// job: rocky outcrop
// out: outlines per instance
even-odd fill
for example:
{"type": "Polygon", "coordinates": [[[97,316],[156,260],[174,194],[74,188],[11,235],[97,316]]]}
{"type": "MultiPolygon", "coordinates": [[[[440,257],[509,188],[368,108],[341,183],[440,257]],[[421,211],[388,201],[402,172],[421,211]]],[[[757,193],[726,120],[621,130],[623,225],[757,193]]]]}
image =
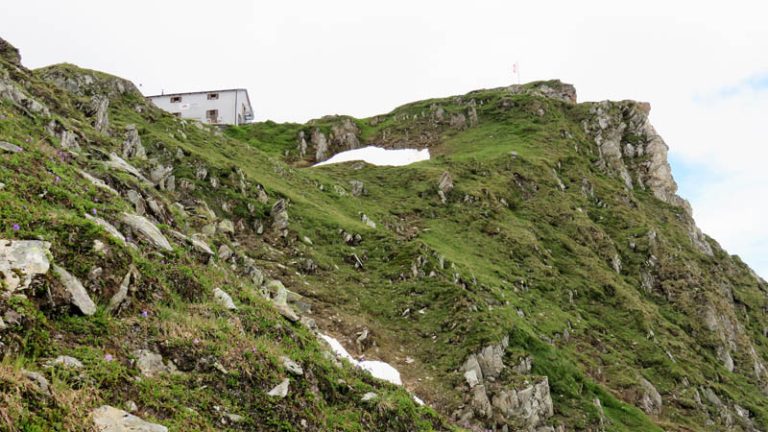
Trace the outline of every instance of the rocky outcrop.
{"type": "Polygon", "coordinates": [[[319,128],[314,128],[311,133],[310,142],[315,149],[315,162],[322,162],[328,158],[328,142],[326,136],[321,132],[319,128]]]}
{"type": "Polygon", "coordinates": [[[35,276],[46,274],[50,267],[50,243],[42,241],[30,240],[0,240],[0,284],[4,289],[12,292],[27,288],[35,276]]]}
{"type": "Polygon", "coordinates": [[[167,427],[157,424],[148,422],[125,411],[106,405],[104,405],[94,410],[91,414],[95,425],[99,432],[169,432],[167,427]]]}
{"type": "MultiPolygon", "coordinates": [[[[531,375],[518,375],[511,382],[498,380],[505,368],[504,357],[508,344],[508,338],[505,337],[500,344],[486,346],[477,353],[469,356],[460,369],[462,373],[468,389],[465,395],[465,406],[454,414],[465,425],[479,424],[483,427],[506,430],[510,427],[523,431],[537,431],[547,427],[546,422],[554,413],[547,377],[531,375]]],[[[530,358],[525,369],[525,373],[530,370],[530,358]]],[[[513,372],[521,368],[515,367],[513,372]]]]}
{"type": "Polygon", "coordinates": [[[229,310],[237,310],[237,307],[234,302],[231,296],[223,290],[219,288],[214,288],[213,291],[214,298],[218,304],[229,310]]]}
{"type": "Polygon", "coordinates": [[[287,210],[287,202],[283,199],[278,199],[273,206],[270,212],[270,216],[271,216],[273,220],[272,227],[273,231],[274,231],[282,236],[286,236],[289,220],[289,216],[287,210]]]}
{"type": "Polygon", "coordinates": [[[103,219],[99,217],[94,216],[87,214],[84,214],[85,218],[89,220],[102,227],[109,234],[116,240],[117,240],[121,243],[125,243],[126,239],[124,235],[115,227],[110,223],[103,219]]]}
{"type": "Polygon", "coordinates": [[[360,145],[359,137],[360,131],[357,125],[349,118],[345,118],[340,122],[333,125],[332,124],[330,138],[335,151],[337,152],[349,150],[358,148],[360,145]]]}
{"type": "Polygon", "coordinates": [[[125,159],[130,159],[134,158],[140,160],[146,160],[147,157],[145,148],[142,144],[138,131],[135,125],[131,124],[126,126],[125,131],[125,138],[122,147],[122,157],[125,159]]]}
{"type": "Polygon", "coordinates": [[[108,115],[109,101],[107,97],[100,95],[94,95],[91,99],[90,107],[93,118],[93,127],[99,132],[103,134],[109,134],[109,119],[108,115]]]}
{"type": "Polygon", "coordinates": [[[564,102],[574,104],[578,101],[574,85],[563,83],[558,80],[552,80],[550,81],[542,81],[510,86],[507,89],[510,94],[524,94],[553,99],[564,102]]]}
{"type": "Polygon", "coordinates": [[[450,173],[446,171],[447,172],[443,172],[438,183],[438,194],[443,204],[447,203],[447,194],[451,192],[454,188],[453,179],[450,173]]]}
{"type": "Polygon", "coordinates": [[[19,50],[4,39],[0,38],[0,56],[4,59],[17,66],[21,66],[21,56],[19,50]]]}

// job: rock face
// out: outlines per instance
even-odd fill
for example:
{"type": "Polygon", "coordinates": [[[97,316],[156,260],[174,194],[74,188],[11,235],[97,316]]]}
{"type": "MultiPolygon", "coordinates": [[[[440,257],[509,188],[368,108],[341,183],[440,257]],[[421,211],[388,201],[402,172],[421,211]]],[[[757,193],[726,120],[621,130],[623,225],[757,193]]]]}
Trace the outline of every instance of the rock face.
{"type": "Polygon", "coordinates": [[[653,384],[641,377],[640,382],[642,393],[639,403],[640,408],[648,414],[652,414],[657,415],[661,413],[663,401],[661,396],[653,384]]]}
{"type": "Polygon", "coordinates": [[[321,162],[327,159],[328,155],[328,144],[326,136],[321,132],[319,128],[313,128],[310,138],[310,141],[313,147],[315,147],[315,159],[317,162],[321,162]]]}
{"type": "Polygon", "coordinates": [[[5,289],[11,292],[29,287],[32,280],[36,275],[46,274],[50,267],[50,243],[41,241],[29,240],[20,240],[16,241],[6,240],[0,240],[0,281],[5,289]]]}
{"type": "MultiPolygon", "coordinates": [[[[486,346],[477,353],[470,355],[460,369],[468,388],[465,398],[465,406],[454,414],[467,426],[479,424],[484,428],[492,428],[496,430],[511,430],[530,431],[547,430],[546,422],[554,413],[547,376],[520,375],[511,382],[498,381],[505,367],[503,359],[508,345],[508,338],[504,338],[500,344],[486,346]]],[[[513,371],[520,369],[515,367],[513,371]]]]}
{"type": "Polygon", "coordinates": [[[442,173],[438,185],[438,194],[443,204],[447,203],[447,194],[453,190],[454,187],[452,175],[447,171],[442,173]]]}
{"type": "Polygon", "coordinates": [[[161,425],[148,422],[125,411],[107,405],[103,405],[92,412],[93,421],[96,427],[99,432],[168,432],[168,428],[161,425]]]}
{"type": "Polygon", "coordinates": [[[23,148],[13,144],[4,141],[0,141],[0,150],[10,153],[15,153],[22,152],[23,148]]]}
{"type": "Polygon", "coordinates": [[[93,126],[99,133],[108,134],[109,130],[109,120],[108,116],[109,100],[107,97],[100,95],[94,95],[91,100],[91,108],[93,115],[93,126]]]}
{"type": "Polygon", "coordinates": [[[273,206],[270,213],[273,219],[272,227],[274,231],[279,233],[284,236],[288,227],[289,219],[287,209],[287,205],[284,199],[279,199],[273,206]]]}
{"type": "Polygon", "coordinates": [[[58,278],[64,287],[70,298],[71,303],[81,311],[85,315],[93,315],[96,311],[96,305],[91,299],[85,288],[79,280],[64,269],[54,264],[53,269],[54,273],[58,278]]]}
{"type": "Polygon", "coordinates": [[[147,157],[145,149],[142,144],[138,131],[135,125],[127,125],[125,131],[125,137],[122,148],[122,157],[125,159],[130,159],[135,158],[141,160],[145,160],[147,157]]]}
{"type": "Polygon", "coordinates": [[[604,101],[593,104],[590,111],[591,117],[583,122],[582,126],[587,133],[593,137],[600,158],[598,168],[619,177],[627,189],[631,190],[637,188],[650,190],[656,198],[668,204],[682,208],[686,212],[690,238],[693,245],[703,253],[712,256],[713,250],[702,233],[696,226],[692,216],[692,211],[689,203],[677,195],[677,184],[672,176],[671,167],[667,159],[668,147],[651,124],[648,118],[650,104],[631,101],[618,102],[604,101]]]}
{"type": "Polygon", "coordinates": [[[349,118],[344,118],[340,123],[334,124],[331,128],[331,142],[335,149],[339,151],[344,151],[358,148],[361,145],[358,138],[360,131],[356,124],[349,118]]]}
{"type": "Polygon", "coordinates": [[[149,220],[141,216],[126,213],[122,213],[121,221],[142,237],[146,239],[149,243],[158,248],[167,251],[172,251],[173,249],[170,243],[158,228],[149,220]]]}

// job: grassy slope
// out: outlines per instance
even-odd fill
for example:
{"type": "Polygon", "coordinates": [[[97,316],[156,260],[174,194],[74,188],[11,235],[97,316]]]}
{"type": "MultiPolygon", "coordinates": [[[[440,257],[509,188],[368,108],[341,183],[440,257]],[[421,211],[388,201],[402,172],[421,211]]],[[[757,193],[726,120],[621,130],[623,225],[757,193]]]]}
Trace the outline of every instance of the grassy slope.
{"type": "MultiPolygon", "coordinates": [[[[759,424],[765,424],[768,406],[746,374],[726,372],[717,364],[711,346],[703,345],[692,288],[716,298],[715,286],[726,281],[749,308],[750,334],[760,344],[761,318],[754,313],[765,300],[742,266],[721,252],[709,259],[693,250],[675,209],[638,190],[627,196],[618,181],[593,169],[594,150],[579,126],[588,108],[522,95],[510,96],[498,91],[482,91],[468,96],[482,101],[479,126],[462,131],[442,131],[434,160],[400,168],[359,167],[354,164],[313,169],[297,169],[281,161],[295,162],[295,133],[307,126],[267,123],[231,129],[222,138],[150,108],[139,114],[132,108],[143,101],[126,97],[113,98],[110,111],[113,130],[136,123],[151,156],[174,164],[174,175],[194,182],[196,191],[156,194],[168,203],[191,196],[204,200],[219,213],[223,202],[236,202],[233,219],[269,221],[269,206],[277,196],[289,199],[290,238],[263,238],[247,231],[236,239],[271,275],[312,300],[320,327],[346,338],[367,325],[379,347],[368,353],[396,364],[416,392],[446,414],[460,402],[458,367],[469,354],[510,334],[509,365],[525,354],[533,357],[534,373],[548,376],[556,409],[556,421],[576,430],[593,427],[600,421],[594,398],[602,402],[609,430],[705,430],[706,414],[679,383],[711,386],[750,410],[759,424]],[[645,239],[649,229],[658,232],[673,300],[639,289],[639,269],[651,247],[645,239]],[[631,405],[633,389],[641,375],[651,380],[665,397],[664,417],[652,420],[631,405]],[[251,184],[262,184],[272,198],[267,206],[236,191],[233,168],[241,168],[251,184]],[[436,195],[437,180],[448,169],[457,183],[445,206],[436,195]],[[195,167],[203,165],[225,185],[217,191],[194,177],[195,167]],[[337,193],[353,179],[364,181],[368,193],[360,198],[337,193]],[[418,256],[426,257],[425,273],[435,270],[435,277],[412,277],[410,268],[418,256]],[[364,241],[355,247],[343,243],[338,229],[362,234],[364,241]],[[299,272],[297,261],[310,257],[320,268],[314,273],[299,272]],[[580,193],[583,177],[592,184],[601,202],[580,193]],[[625,270],[616,275],[609,261],[618,252],[625,270]],[[353,253],[364,258],[364,270],[355,269],[348,257],[353,253]],[[358,219],[362,211],[379,224],[374,231],[358,219]],[[313,240],[312,248],[296,240],[304,235],[313,240]],[[500,99],[512,100],[512,108],[500,109],[500,99]],[[173,159],[178,147],[187,153],[181,161],[173,159]],[[567,187],[559,191],[553,168],[567,187]],[[252,214],[244,208],[248,201],[256,208],[252,214]],[[438,256],[448,263],[441,269],[438,256]]],[[[112,244],[115,251],[107,284],[116,282],[133,262],[144,276],[132,307],[117,318],[103,312],[87,319],[25,300],[14,306],[30,317],[5,357],[1,383],[18,383],[18,369],[65,352],[81,358],[88,366],[82,376],[51,376],[67,399],[53,403],[22,397],[13,399],[8,415],[24,431],[51,424],[63,430],[80,426],[85,412],[76,405],[120,404],[128,395],[142,407],[141,415],[172,426],[190,425],[200,429],[219,428],[216,406],[249,416],[249,423],[236,427],[291,430],[302,417],[318,430],[416,430],[445,427],[429,410],[416,408],[401,391],[375,383],[384,400],[373,407],[356,402],[374,383],[364,376],[332,367],[306,329],[285,324],[258,296],[254,287],[222,266],[204,266],[182,249],[161,260],[112,244]],[[225,379],[199,361],[190,360],[189,373],[179,378],[132,381],[136,373],[127,360],[128,347],[161,346],[164,354],[178,360],[216,358],[234,373],[225,379]],[[301,360],[314,372],[284,403],[267,400],[263,394],[282,374],[276,358],[283,352],[301,360]],[[236,318],[211,304],[209,292],[215,286],[225,286],[242,306],[236,318]],[[103,362],[106,352],[114,353],[121,361],[103,362]],[[149,321],[138,317],[142,308],[151,311],[149,321]]],[[[107,237],[79,216],[94,208],[108,219],[129,206],[90,187],[74,173],[73,164],[85,165],[114,184],[136,186],[127,176],[103,172],[96,162],[61,156],[43,130],[44,120],[27,118],[3,101],[2,139],[22,145],[31,151],[3,158],[2,220],[22,224],[19,233],[4,222],[2,238],[44,238],[52,241],[54,257],[82,279],[101,258],[90,252],[90,239],[107,237]]],[[[31,89],[56,108],[62,122],[83,132],[96,148],[117,149],[121,139],[99,137],[76,107],[87,102],[27,76],[31,89]]],[[[422,126],[397,119],[420,113],[437,101],[449,112],[462,109],[453,99],[418,102],[398,109],[374,125],[358,119],[364,138],[375,142],[386,128],[394,136],[422,126]]],[[[195,232],[201,223],[177,214],[176,224],[195,232]]],[[[314,123],[326,131],[333,119],[322,119],[314,123]]],[[[230,243],[232,239],[217,237],[213,243],[230,243]]]]}

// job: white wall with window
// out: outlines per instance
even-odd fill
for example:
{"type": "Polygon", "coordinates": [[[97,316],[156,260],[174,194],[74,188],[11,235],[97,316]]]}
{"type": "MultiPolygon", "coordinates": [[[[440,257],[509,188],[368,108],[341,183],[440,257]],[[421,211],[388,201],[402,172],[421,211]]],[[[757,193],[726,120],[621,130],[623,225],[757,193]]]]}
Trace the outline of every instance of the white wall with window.
{"type": "Polygon", "coordinates": [[[179,93],[173,94],[150,96],[146,98],[160,108],[182,118],[192,119],[211,124],[243,124],[253,119],[253,111],[246,89],[230,89],[201,92],[179,93]]]}

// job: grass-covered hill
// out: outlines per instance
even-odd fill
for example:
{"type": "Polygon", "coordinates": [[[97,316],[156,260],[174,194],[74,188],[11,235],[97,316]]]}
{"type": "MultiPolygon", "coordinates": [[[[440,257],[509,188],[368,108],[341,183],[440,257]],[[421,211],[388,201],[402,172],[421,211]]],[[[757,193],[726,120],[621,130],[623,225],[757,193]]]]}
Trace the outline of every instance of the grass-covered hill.
{"type": "Polygon", "coordinates": [[[752,431],[768,429],[766,283],[695,227],[688,204],[678,196],[666,159],[666,146],[647,121],[648,105],[631,101],[576,104],[574,88],[553,80],[413,103],[374,118],[326,117],[301,125],[266,122],[220,129],[178,119],[146,102],[130,81],[65,64],[27,71],[13,46],[0,42],[0,338],[0,431],[102,430],[116,409],[131,412],[146,430],[381,431],[453,430],[544,431],[752,431]],[[310,167],[340,151],[367,145],[430,149],[433,159],[403,167],[378,167],[360,163],[310,167]],[[353,355],[387,362],[401,371],[404,387],[384,383],[334,357],[317,332],[337,337],[353,355]]]}

